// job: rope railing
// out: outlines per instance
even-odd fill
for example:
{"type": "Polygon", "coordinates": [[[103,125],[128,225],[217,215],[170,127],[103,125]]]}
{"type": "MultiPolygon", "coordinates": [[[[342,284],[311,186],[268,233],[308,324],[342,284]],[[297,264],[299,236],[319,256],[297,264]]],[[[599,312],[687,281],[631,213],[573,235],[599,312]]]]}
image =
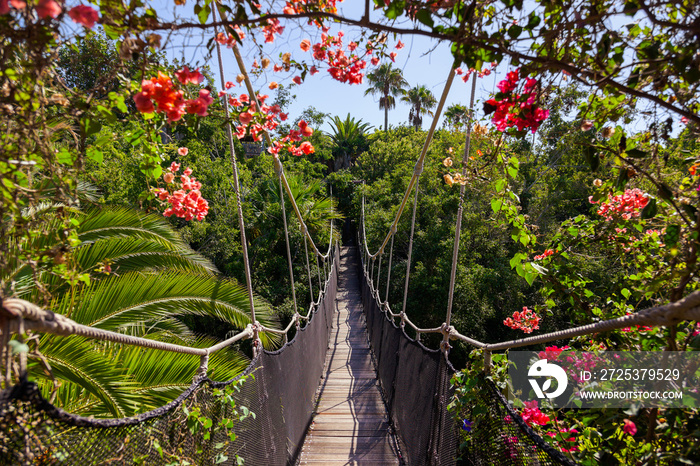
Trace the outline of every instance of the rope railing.
{"type": "Polygon", "coordinates": [[[206,356],[222,349],[240,340],[253,337],[254,333],[254,324],[248,324],[245,329],[233,336],[217,344],[207,348],[197,348],[185,346],[138,337],[101,329],[80,324],[64,316],[42,308],[25,300],[9,298],[11,299],[4,299],[0,308],[0,314],[5,322],[7,334],[20,333],[20,325],[24,331],[31,330],[55,334],[61,336],[69,336],[73,335],[152,349],[202,356],[206,356]]]}
{"type": "MultiPolygon", "coordinates": [[[[3,323],[0,334],[5,340],[13,334],[23,335],[27,330],[53,334],[60,336],[80,336],[92,339],[105,341],[158,350],[199,356],[203,360],[197,374],[206,373],[209,355],[244,339],[255,338],[262,332],[285,336],[285,342],[289,332],[293,326],[300,327],[300,320],[310,320],[315,309],[319,307],[323,298],[323,289],[317,301],[310,303],[308,312],[305,316],[296,312],[285,329],[277,329],[266,326],[258,322],[248,324],[243,330],[216,344],[206,348],[197,348],[154,340],[125,334],[93,327],[78,323],[63,315],[42,308],[30,302],[16,298],[3,299],[0,309],[0,319],[3,323]]],[[[337,265],[332,263],[328,274],[332,274],[337,265]]],[[[328,285],[329,275],[323,285],[328,285]]]]}
{"type": "MultiPolygon", "coordinates": [[[[443,323],[440,327],[432,328],[421,328],[415,325],[403,312],[399,313],[392,312],[389,303],[380,299],[379,289],[374,287],[369,279],[372,294],[379,305],[392,319],[401,318],[402,324],[406,324],[418,334],[441,333],[449,339],[462,341],[474,347],[484,350],[486,358],[490,359],[491,352],[539,344],[564,339],[621,329],[637,325],[656,326],[671,326],[683,321],[700,321],[700,291],[695,291],[679,301],[649,308],[621,317],[545,334],[501,342],[493,343],[486,343],[466,336],[456,330],[454,326],[443,323]]],[[[365,276],[367,272],[365,267],[365,276]]]]}

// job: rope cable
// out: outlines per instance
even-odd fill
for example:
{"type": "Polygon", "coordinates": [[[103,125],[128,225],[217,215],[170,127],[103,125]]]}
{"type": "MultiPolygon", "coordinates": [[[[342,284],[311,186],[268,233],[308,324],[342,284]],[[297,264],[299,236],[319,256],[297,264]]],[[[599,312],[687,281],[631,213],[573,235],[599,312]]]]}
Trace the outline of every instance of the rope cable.
{"type": "Polygon", "coordinates": [[[407,261],[407,266],[405,282],[404,289],[404,293],[402,311],[401,313],[403,317],[405,314],[407,302],[407,295],[409,286],[410,276],[410,272],[412,257],[413,242],[415,227],[416,214],[418,201],[419,189],[418,179],[415,184],[415,194],[412,215],[411,228],[409,240],[409,245],[407,261]]]}
{"type": "Polygon", "coordinates": [[[367,253],[371,256],[375,256],[385,248],[391,236],[393,231],[395,232],[399,221],[407,202],[411,192],[420,175],[427,152],[432,139],[444,106],[455,75],[455,69],[451,68],[450,72],[448,77],[430,127],[420,155],[415,165],[414,172],[405,193],[389,232],[376,253],[372,255],[367,248],[367,253]],[[417,169],[421,166],[421,170],[417,169]]]}
{"type": "Polygon", "coordinates": [[[314,296],[313,290],[312,277],[309,263],[308,252],[308,247],[307,245],[308,241],[306,237],[304,236],[305,258],[307,270],[308,279],[309,283],[309,289],[311,301],[312,303],[315,301],[314,296]]]}
{"type": "Polygon", "coordinates": [[[284,196],[284,190],[282,184],[283,171],[282,170],[282,165],[279,159],[275,159],[276,164],[275,165],[276,170],[279,169],[280,189],[280,201],[282,213],[285,236],[286,249],[287,255],[289,272],[294,309],[295,314],[298,314],[293,269],[289,237],[284,196]]]}
{"type": "Polygon", "coordinates": [[[389,291],[390,287],[390,282],[392,267],[393,252],[394,238],[395,234],[392,234],[391,238],[391,242],[389,259],[387,273],[387,281],[385,298],[385,302],[388,302],[389,291]]]}
{"type": "MultiPolygon", "coordinates": [[[[251,322],[256,323],[253,289],[249,261],[245,228],[240,191],[240,185],[233,136],[229,114],[229,106],[228,99],[224,96],[224,112],[227,124],[226,125],[227,134],[232,164],[234,181],[233,186],[236,199],[238,219],[240,232],[247,291],[251,310],[251,322]]],[[[222,88],[225,88],[225,80],[221,48],[218,41],[214,41],[216,45],[221,83],[222,88]]],[[[242,61],[236,45],[234,43],[234,50],[239,66],[244,69],[242,61]]],[[[215,0],[214,5],[212,9],[213,19],[215,23],[219,3],[215,0]]],[[[218,35],[218,27],[215,26],[215,34],[218,35]]]]}
{"type": "MultiPolygon", "coordinates": [[[[460,197],[457,215],[450,277],[447,312],[445,322],[448,328],[451,322],[451,318],[455,285],[456,277],[456,271],[459,249],[464,202],[466,187],[463,183],[460,187],[460,197]]],[[[469,115],[467,125],[465,147],[462,162],[462,178],[466,176],[468,162],[471,145],[472,122],[474,113],[473,109],[474,105],[477,75],[475,71],[472,78],[472,83],[469,115]]]]}
{"type": "MultiPolygon", "coordinates": [[[[250,100],[256,105],[256,108],[261,108],[255,91],[250,80],[248,73],[237,45],[234,42],[232,49],[240,71],[244,78],[244,82],[249,95],[250,100]]],[[[286,192],[290,199],[293,208],[302,228],[306,227],[306,225],[292,193],[284,172],[282,172],[282,183],[286,192]]],[[[305,234],[309,240],[312,247],[316,254],[322,255],[316,245],[307,228],[305,234]]],[[[264,128],[261,132],[269,148],[272,144],[272,140],[270,134],[264,128]]],[[[273,155],[275,163],[283,164],[277,155],[273,155]]],[[[217,41],[217,48],[220,56],[220,46],[217,41]]],[[[222,71],[222,85],[224,80],[222,71]]],[[[329,251],[326,256],[330,255],[330,246],[329,251]]],[[[222,69],[222,65],[220,65],[220,70],[222,69]]]]}

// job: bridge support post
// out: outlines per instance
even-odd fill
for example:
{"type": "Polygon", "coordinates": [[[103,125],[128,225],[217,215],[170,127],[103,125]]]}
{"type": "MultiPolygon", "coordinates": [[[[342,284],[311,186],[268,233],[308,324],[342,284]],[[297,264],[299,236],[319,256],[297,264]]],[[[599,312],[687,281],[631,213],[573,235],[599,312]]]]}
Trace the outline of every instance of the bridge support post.
{"type": "Polygon", "coordinates": [[[486,376],[490,375],[492,362],[492,354],[490,350],[484,350],[484,373],[486,376]]]}

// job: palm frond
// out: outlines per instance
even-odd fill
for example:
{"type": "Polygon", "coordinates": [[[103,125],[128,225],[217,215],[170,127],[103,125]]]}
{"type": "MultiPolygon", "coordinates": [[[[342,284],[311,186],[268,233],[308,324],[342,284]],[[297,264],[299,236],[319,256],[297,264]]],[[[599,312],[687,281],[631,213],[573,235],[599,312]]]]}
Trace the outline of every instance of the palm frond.
{"type": "MultiPolygon", "coordinates": [[[[132,391],[135,386],[128,378],[124,367],[116,360],[101,350],[100,343],[77,336],[65,337],[45,335],[41,337],[40,346],[42,352],[49,363],[55,376],[65,382],[76,385],[97,399],[101,406],[100,412],[106,415],[121,417],[133,412],[138,403],[138,396],[132,391]]],[[[59,390],[59,399],[66,400],[66,394],[60,391],[65,390],[62,386],[59,390]]],[[[71,388],[66,390],[75,390],[71,388]]]]}

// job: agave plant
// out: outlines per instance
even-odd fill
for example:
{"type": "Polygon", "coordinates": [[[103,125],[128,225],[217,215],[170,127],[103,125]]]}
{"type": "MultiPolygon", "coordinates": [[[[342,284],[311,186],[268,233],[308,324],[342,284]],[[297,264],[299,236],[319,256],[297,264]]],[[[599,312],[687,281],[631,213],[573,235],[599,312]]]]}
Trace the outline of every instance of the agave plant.
{"type": "MultiPolygon", "coordinates": [[[[66,254],[65,260],[85,279],[70,282],[52,273],[34,274],[27,266],[7,271],[0,277],[6,290],[11,283],[16,296],[39,303],[44,289],[51,292],[50,309],[84,325],[146,338],[196,347],[210,346],[229,330],[243,329],[250,321],[250,310],[246,290],[236,282],[218,277],[214,265],[190,249],[163,217],[124,208],[110,208],[68,213],[78,222],[78,245],[66,254]],[[206,325],[192,326],[193,316],[206,316],[206,325]]],[[[38,361],[30,365],[30,376],[65,409],[79,414],[101,416],[126,416],[157,407],[174,398],[191,383],[199,364],[199,357],[90,340],[80,337],[61,337],[43,334],[38,343],[39,351],[52,370],[51,377],[38,361]]],[[[219,380],[231,379],[247,365],[247,357],[234,349],[211,355],[209,376],[219,380]]],[[[268,304],[256,297],[256,318],[265,325],[275,327],[277,323],[268,304]]],[[[262,334],[264,346],[274,346],[277,342],[262,334]]],[[[48,216],[47,229],[61,223],[48,216]]],[[[49,251],[57,246],[43,243],[42,248],[49,251]]]]}

